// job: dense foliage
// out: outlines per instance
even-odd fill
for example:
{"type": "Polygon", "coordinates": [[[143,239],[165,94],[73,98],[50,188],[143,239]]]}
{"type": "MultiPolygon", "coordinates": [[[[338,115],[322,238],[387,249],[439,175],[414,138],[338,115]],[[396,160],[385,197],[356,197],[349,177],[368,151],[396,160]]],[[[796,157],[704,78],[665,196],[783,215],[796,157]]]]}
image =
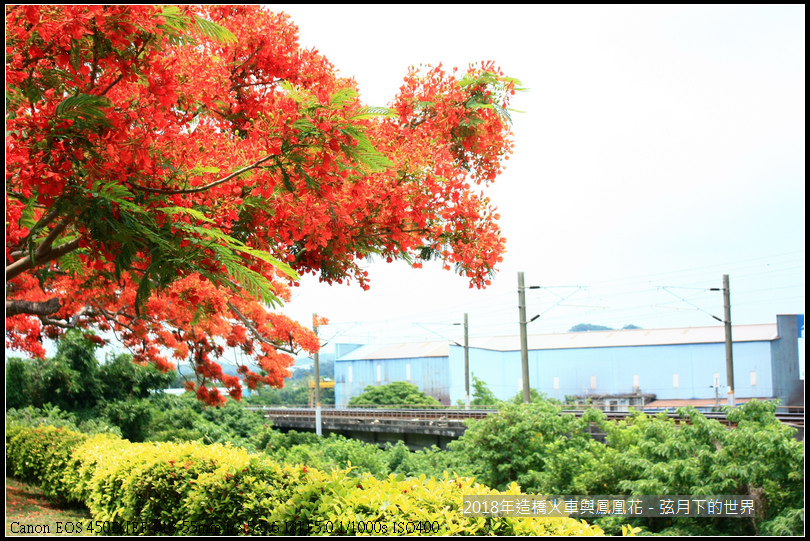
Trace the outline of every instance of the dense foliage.
{"type": "Polygon", "coordinates": [[[366,405],[373,406],[377,405],[390,406],[441,406],[440,402],[434,398],[425,394],[416,385],[402,381],[378,386],[370,385],[365,388],[363,393],[350,399],[348,404],[352,406],[359,406],[366,405]]]}
{"type": "MultiPolygon", "coordinates": [[[[308,405],[310,401],[310,392],[309,381],[305,380],[285,380],[285,386],[281,388],[264,387],[252,392],[250,395],[243,398],[242,402],[247,405],[308,405]]],[[[326,405],[335,405],[335,388],[322,388],[320,392],[321,404],[326,405]]]]}
{"type": "MultiPolygon", "coordinates": [[[[154,410],[146,437],[150,441],[234,443],[264,455],[280,464],[302,464],[325,471],[352,469],[348,475],[356,479],[402,475],[404,479],[425,475],[441,479],[446,473],[455,477],[471,477],[493,488],[506,491],[514,482],[527,494],[675,494],[682,495],[737,494],[753,496],[761,513],[754,519],[638,519],[630,521],[651,533],[691,535],[756,534],[799,535],[804,529],[804,444],[794,439],[794,430],[781,424],[773,415],[774,404],[751,402],[729,412],[729,420],[738,424],[731,430],[691,409],[682,410],[682,417],[690,421],[679,426],[666,416],[650,417],[640,413],[621,423],[607,422],[603,413],[593,410],[580,420],[569,414],[560,415],[558,407],[550,403],[502,405],[502,414],[471,422],[466,434],[443,451],[435,447],[412,452],[401,442],[383,448],[336,435],[320,438],[310,433],[282,433],[273,429],[259,416],[232,402],[220,408],[205,408],[192,397],[163,397],[149,401],[154,410]],[[607,445],[598,442],[589,435],[594,431],[606,434],[607,445]]],[[[40,413],[30,408],[10,411],[7,417],[7,437],[14,437],[22,427],[52,423],[88,433],[110,433],[110,427],[102,422],[82,424],[55,408],[40,413]]],[[[608,517],[597,521],[606,532],[617,534],[628,521],[626,517],[608,517]]]]}
{"type": "Polygon", "coordinates": [[[473,385],[473,390],[471,402],[471,405],[476,406],[495,405],[500,402],[484,381],[472,375],[473,385]]]}
{"type": "MultiPolygon", "coordinates": [[[[26,360],[15,358],[6,360],[6,408],[31,412],[43,410],[28,416],[60,419],[56,426],[76,427],[85,423],[101,422],[103,426],[109,425],[117,427],[128,439],[139,440],[145,437],[145,428],[151,421],[155,410],[148,401],[152,391],[167,388],[173,375],[162,372],[153,365],[133,364],[131,355],[123,354],[111,356],[103,363],[97,362],[96,351],[99,345],[96,335],[71,329],[58,341],[56,355],[52,358],[26,360]]],[[[50,421],[43,424],[54,424],[50,421]]]]}
{"type": "MultiPolygon", "coordinates": [[[[465,456],[471,468],[463,472],[497,489],[515,481],[528,493],[544,494],[689,495],[751,495],[762,514],[753,520],[730,519],[643,519],[637,523],[650,531],[671,534],[801,534],[804,527],[804,443],[794,440],[795,430],[775,419],[775,404],[752,401],[727,412],[728,421],[738,425],[731,430],[716,420],[707,419],[693,407],[678,410],[684,422],[678,423],[663,414],[653,417],[638,412],[626,421],[611,424],[600,410],[588,410],[579,420],[570,414],[560,414],[559,408],[549,403],[502,406],[499,415],[472,422],[464,436],[450,445],[453,452],[465,456]],[[606,434],[607,445],[599,444],[589,436],[591,430],[606,434]]],[[[610,518],[599,522],[608,532],[617,533],[624,519],[610,518]]]]}
{"type": "MultiPolygon", "coordinates": [[[[692,535],[748,534],[795,535],[804,530],[804,444],[794,439],[795,430],[780,423],[774,415],[775,404],[753,401],[726,412],[728,420],[737,425],[732,430],[690,408],[680,410],[681,423],[662,415],[651,417],[637,412],[621,423],[608,422],[602,412],[590,409],[582,418],[560,413],[560,407],[538,395],[531,404],[500,403],[500,413],[479,421],[470,421],[466,434],[443,450],[434,448],[413,452],[402,442],[384,448],[335,435],[320,439],[313,434],[275,431],[260,415],[231,400],[218,408],[204,405],[191,392],[181,396],[150,394],[148,388],[167,377],[152,367],[133,364],[125,357],[100,365],[92,357],[96,346],[92,338],[75,331],[65,336],[54,359],[26,361],[10,359],[5,365],[9,399],[29,399],[6,413],[7,443],[24,429],[43,426],[55,427],[30,441],[37,453],[62,464],[67,448],[47,445],[55,428],[104,437],[123,435],[134,442],[196,442],[204,444],[234,444],[263,455],[280,464],[302,464],[325,471],[350,470],[349,477],[385,479],[388,475],[402,475],[404,479],[425,475],[441,479],[446,474],[473,478],[493,488],[506,491],[514,482],[527,493],[544,494],[620,495],[666,494],[677,495],[739,494],[753,497],[760,512],[755,519],[646,519],[633,521],[653,533],[692,535]],[[35,409],[46,390],[60,406],[47,404],[35,409]],[[591,438],[594,432],[605,434],[606,445],[591,438]],[[74,381],[78,381],[86,394],[76,395],[74,381]]],[[[38,476],[55,482],[56,470],[19,464],[19,474],[30,480],[38,476]]],[[[619,533],[628,519],[612,516],[598,521],[608,533],[619,533]]],[[[486,386],[478,381],[481,394],[486,395],[486,386]]]]}
{"type": "Polygon", "coordinates": [[[374,256],[421,266],[422,260],[439,259],[480,287],[487,285],[504,249],[496,211],[478,187],[495,180],[512,149],[507,105],[518,84],[489,61],[459,73],[438,67],[410,70],[389,108],[362,105],[354,80],[343,78],[322,54],[299,46],[297,28],[285,14],[272,13],[260,6],[16,5],[6,9],[6,317],[6,346],[44,358],[43,338],[54,338],[70,328],[114,330],[138,360],[168,371],[176,360],[190,363],[196,380],[187,383],[200,400],[216,406],[227,400],[215,385],[225,386],[228,397],[241,398],[244,386],[281,385],[294,359],[289,353],[320,348],[314,331],[270,309],[287,300],[301,273],[312,272],[327,282],[355,282],[368,289],[364,259],[374,256]],[[218,362],[226,347],[240,348],[245,360],[237,377],[223,372],[218,362]]]}
{"type": "Polygon", "coordinates": [[[10,472],[30,482],[41,483],[47,493],[87,504],[95,520],[88,524],[108,528],[87,533],[120,533],[208,535],[328,534],[335,535],[370,533],[394,535],[398,533],[453,535],[600,535],[601,529],[571,518],[478,518],[461,514],[463,494],[521,494],[515,484],[501,493],[462,477],[445,475],[439,480],[422,475],[416,478],[392,475],[379,479],[372,476],[357,477],[342,469],[326,473],[305,464],[281,465],[267,458],[230,445],[201,445],[197,443],[130,443],[108,435],[89,436],[58,428],[21,429],[6,445],[10,472]],[[138,532],[117,532],[109,528],[114,524],[139,524],[138,532]],[[420,525],[405,531],[406,524],[420,525]]]}

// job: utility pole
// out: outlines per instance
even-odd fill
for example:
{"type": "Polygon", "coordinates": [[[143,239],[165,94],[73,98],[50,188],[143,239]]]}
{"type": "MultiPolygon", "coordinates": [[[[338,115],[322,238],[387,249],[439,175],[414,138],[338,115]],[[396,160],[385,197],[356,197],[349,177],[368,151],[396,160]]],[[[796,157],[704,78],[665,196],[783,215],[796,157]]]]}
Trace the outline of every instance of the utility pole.
{"type": "Polygon", "coordinates": [[[520,327],[521,354],[522,370],[522,382],[524,403],[529,404],[531,399],[530,394],[528,354],[527,333],[526,308],[525,295],[524,276],[524,272],[518,272],[519,315],[520,327]]]}
{"type": "Polygon", "coordinates": [[[730,298],[729,276],[724,273],[723,278],[724,314],[725,338],[726,363],[728,394],[728,405],[735,408],[734,374],[733,369],[732,332],[730,298]]]}
{"type": "MultiPolygon", "coordinates": [[[[316,435],[321,438],[322,434],[321,409],[320,388],[319,357],[319,352],[317,351],[313,354],[314,366],[314,371],[315,385],[314,389],[315,403],[315,421],[316,435]]],[[[318,336],[317,314],[313,314],[313,330],[316,336],[318,336]]]]}
{"type": "Polygon", "coordinates": [[[469,337],[468,314],[464,313],[464,351],[465,373],[465,391],[466,395],[465,400],[465,409],[470,410],[470,382],[469,359],[469,337]]]}

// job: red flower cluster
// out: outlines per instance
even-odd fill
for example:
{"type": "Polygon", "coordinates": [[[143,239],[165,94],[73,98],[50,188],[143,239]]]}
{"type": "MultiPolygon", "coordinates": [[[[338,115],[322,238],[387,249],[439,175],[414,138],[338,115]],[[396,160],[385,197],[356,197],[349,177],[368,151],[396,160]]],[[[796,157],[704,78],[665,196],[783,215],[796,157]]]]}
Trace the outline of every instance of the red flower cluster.
{"type": "MultiPolygon", "coordinates": [[[[316,51],[299,47],[297,29],[287,17],[256,6],[211,7],[46,5],[7,8],[6,220],[7,298],[13,309],[7,319],[7,346],[43,356],[42,336],[54,337],[70,326],[115,329],[140,362],[152,362],[165,371],[174,367],[169,358],[191,362],[197,381],[187,387],[214,406],[227,400],[213,385],[224,385],[230,398],[240,399],[244,386],[282,385],[295,352],[320,348],[315,333],[267,307],[288,300],[301,272],[317,273],[325,282],[355,282],[367,290],[369,278],[360,263],[373,253],[390,260],[438,256],[470,279],[471,286],[485,287],[504,250],[494,207],[477,189],[497,177],[513,146],[505,109],[517,83],[486,62],[459,76],[437,67],[409,73],[390,109],[364,107],[352,80],[340,78],[331,64],[316,51]],[[238,348],[247,358],[238,378],[226,375],[218,364],[225,347],[238,348]]],[[[315,327],[327,321],[316,316],[315,327]]]]}

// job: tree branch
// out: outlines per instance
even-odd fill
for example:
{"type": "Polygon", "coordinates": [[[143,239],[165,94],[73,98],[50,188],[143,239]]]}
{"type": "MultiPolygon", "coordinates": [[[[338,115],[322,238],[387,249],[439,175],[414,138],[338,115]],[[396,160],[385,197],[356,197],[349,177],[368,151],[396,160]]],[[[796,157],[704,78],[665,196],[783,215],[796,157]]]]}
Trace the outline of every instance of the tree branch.
{"type": "Polygon", "coordinates": [[[34,226],[30,228],[28,235],[23,239],[21,240],[20,245],[21,250],[28,241],[31,236],[40,230],[45,227],[51,222],[58,216],[58,211],[55,207],[48,212],[44,214],[40,218],[34,226]]]}
{"type": "Polygon", "coordinates": [[[70,222],[70,218],[65,217],[57,226],[53,228],[40,246],[34,251],[34,257],[37,259],[50,250],[53,243],[56,239],[66,228],[70,222]]]}
{"type": "Polygon", "coordinates": [[[61,328],[68,329],[76,328],[76,325],[72,323],[65,323],[59,320],[53,319],[46,316],[38,316],[44,325],[49,325],[56,326],[61,328]]]}
{"type": "Polygon", "coordinates": [[[6,266],[6,281],[12,280],[24,272],[32,269],[36,266],[59,258],[66,254],[71,252],[79,248],[80,237],[71,241],[51,249],[36,258],[36,264],[30,255],[11,264],[6,266]]]}
{"type": "Polygon", "coordinates": [[[209,184],[201,187],[182,190],[172,190],[153,188],[142,186],[132,183],[133,188],[146,192],[170,195],[197,193],[204,191],[216,186],[224,183],[246,172],[256,168],[263,163],[275,157],[273,155],[269,155],[259,160],[253,164],[245,167],[223,178],[209,184]]]}
{"type": "Polygon", "coordinates": [[[289,349],[280,346],[276,343],[262,336],[252,323],[229,301],[227,304],[228,307],[237,317],[251,332],[260,342],[270,345],[277,349],[294,355],[299,352],[290,347],[289,349]]]}
{"type": "Polygon", "coordinates": [[[58,312],[61,308],[59,297],[55,297],[47,301],[39,302],[16,300],[6,301],[5,305],[7,317],[23,314],[27,314],[41,316],[46,316],[58,312]]]}

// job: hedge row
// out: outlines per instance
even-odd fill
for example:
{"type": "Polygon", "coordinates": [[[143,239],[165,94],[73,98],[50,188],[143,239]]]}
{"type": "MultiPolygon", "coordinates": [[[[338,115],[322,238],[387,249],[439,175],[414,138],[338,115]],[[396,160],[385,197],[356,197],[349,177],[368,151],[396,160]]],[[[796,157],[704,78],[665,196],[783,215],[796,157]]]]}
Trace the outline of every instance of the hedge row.
{"type": "Polygon", "coordinates": [[[392,475],[385,479],[351,476],[346,469],[327,473],[301,465],[279,465],[264,455],[252,454],[243,449],[226,445],[204,445],[197,443],[131,443],[109,434],[89,436],[61,428],[26,428],[10,431],[7,448],[9,474],[43,486],[44,493],[87,504],[94,518],[106,527],[104,533],[183,534],[351,534],[528,535],[602,535],[602,529],[571,518],[477,518],[464,516],[461,512],[463,494],[519,494],[517,485],[502,493],[464,478],[408,478],[392,475]]]}

